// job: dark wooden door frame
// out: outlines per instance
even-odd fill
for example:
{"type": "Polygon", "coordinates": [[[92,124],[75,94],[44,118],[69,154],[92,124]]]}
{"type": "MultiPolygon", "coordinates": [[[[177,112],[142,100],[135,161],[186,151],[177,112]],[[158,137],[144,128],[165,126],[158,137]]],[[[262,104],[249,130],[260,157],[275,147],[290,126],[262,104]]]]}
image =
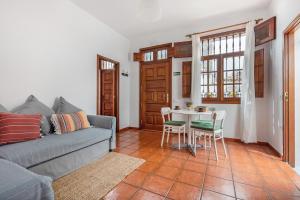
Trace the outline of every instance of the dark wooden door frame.
{"type": "Polygon", "coordinates": [[[111,62],[115,64],[115,87],[116,95],[115,93],[116,99],[114,103],[115,103],[116,113],[115,111],[116,119],[116,128],[118,132],[119,130],[119,94],[119,88],[120,70],[120,63],[109,58],[99,55],[97,55],[97,115],[100,115],[101,113],[101,99],[102,97],[101,92],[101,72],[103,71],[101,68],[101,60],[107,61],[111,62]]]}
{"type": "MultiPolygon", "coordinates": [[[[142,120],[141,122],[142,116],[142,87],[141,89],[142,83],[142,65],[144,61],[140,61],[139,68],[139,79],[140,84],[139,91],[139,129],[143,128],[142,127],[142,120]]],[[[151,63],[168,62],[169,62],[169,83],[170,89],[169,94],[170,92],[169,99],[169,106],[172,108],[172,69],[172,57],[168,57],[168,59],[158,61],[154,61],[151,63]]],[[[167,44],[162,44],[154,46],[144,48],[140,49],[140,52],[143,52],[148,51],[154,49],[168,48],[168,49],[172,47],[172,43],[165,43],[167,44]]],[[[156,55],[154,55],[154,58],[156,58],[156,55]]],[[[169,55],[169,52],[168,53],[169,55]]]]}
{"type": "Polygon", "coordinates": [[[283,61],[283,160],[289,163],[293,167],[295,167],[295,59],[294,50],[295,46],[294,39],[294,34],[296,30],[300,28],[300,13],[284,31],[284,38],[283,61]]]}

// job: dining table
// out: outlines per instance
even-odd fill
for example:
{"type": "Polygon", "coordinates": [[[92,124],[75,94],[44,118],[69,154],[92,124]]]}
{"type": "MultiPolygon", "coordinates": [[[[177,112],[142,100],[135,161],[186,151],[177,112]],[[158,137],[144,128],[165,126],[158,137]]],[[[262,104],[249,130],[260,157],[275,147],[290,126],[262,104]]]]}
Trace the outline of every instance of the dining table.
{"type": "MultiPolygon", "coordinates": [[[[172,114],[183,115],[187,117],[187,121],[188,125],[187,129],[188,137],[188,143],[186,144],[180,144],[181,149],[182,148],[187,148],[195,157],[196,153],[195,150],[194,145],[192,142],[192,133],[190,128],[192,123],[193,116],[199,116],[200,119],[202,115],[203,116],[207,116],[205,117],[207,118],[211,117],[212,113],[212,111],[200,112],[194,110],[184,109],[173,109],[172,112],[172,114]]],[[[173,144],[172,146],[173,148],[177,149],[179,148],[179,144],[173,144]]],[[[195,148],[203,148],[203,145],[201,144],[195,144],[198,146],[195,148]]]]}

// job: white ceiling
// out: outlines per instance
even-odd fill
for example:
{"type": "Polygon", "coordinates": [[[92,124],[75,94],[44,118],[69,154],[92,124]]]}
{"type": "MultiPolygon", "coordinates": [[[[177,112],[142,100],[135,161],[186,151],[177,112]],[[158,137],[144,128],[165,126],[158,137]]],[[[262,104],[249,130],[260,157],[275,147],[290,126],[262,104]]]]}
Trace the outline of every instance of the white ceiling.
{"type": "Polygon", "coordinates": [[[209,17],[233,12],[266,7],[272,0],[160,0],[162,11],[162,18],[160,21],[152,23],[146,23],[137,18],[137,11],[139,4],[139,0],[70,0],[74,3],[98,19],[126,37],[130,38],[144,34],[156,32],[165,30],[190,23],[194,21],[209,17]]]}

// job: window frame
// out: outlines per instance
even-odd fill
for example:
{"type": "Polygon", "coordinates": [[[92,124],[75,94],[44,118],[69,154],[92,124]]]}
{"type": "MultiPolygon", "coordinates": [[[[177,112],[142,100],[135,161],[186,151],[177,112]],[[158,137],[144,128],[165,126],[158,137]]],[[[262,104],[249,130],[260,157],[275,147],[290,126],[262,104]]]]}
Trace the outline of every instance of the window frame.
{"type": "Polygon", "coordinates": [[[163,62],[167,60],[171,57],[170,54],[170,48],[172,48],[172,43],[165,43],[167,44],[163,44],[149,47],[140,49],[140,53],[142,53],[142,58],[141,62],[149,63],[156,62],[163,62]],[[166,57],[159,59],[158,58],[158,52],[165,50],[166,56],[166,57]],[[145,60],[145,59],[144,55],[148,53],[153,53],[153,55],[152,60],[145,60]]]}
{"type": "MultiPolygon", "coordinates": [[[[206,60],[208,61],[216,58],[217,62],[217,98],[211,98],[205,97],[207,98],[202,98],[202,103],[205,104],[239,104],[241,103],[241,99],[240,97],[236,97],[226,98],[224,96],[224,85],[224,58],[229,57],[237,57],[244,56],[244,51],[237,51],[239,52],[222,53],[215,55],[206,55],[201,57],[202,62],[206,60]]],[[[221,37],[219,38],[223,37],[236,34],[241,34],[245,33],[245,29],[237,29],[239,30],[235,30],[216,34],[201,37],[201,42],[204,40],[208,40],[212,38],[221,37]]],[[[233,87],[235,87],[234,80],[233,81],[233,87]]],[[[207,80],[208,84],[207,86],[209,87],[209,80],[208,82],[207,80]]],[[[235,69],[233,69],[234,73],[235,69]]]]}

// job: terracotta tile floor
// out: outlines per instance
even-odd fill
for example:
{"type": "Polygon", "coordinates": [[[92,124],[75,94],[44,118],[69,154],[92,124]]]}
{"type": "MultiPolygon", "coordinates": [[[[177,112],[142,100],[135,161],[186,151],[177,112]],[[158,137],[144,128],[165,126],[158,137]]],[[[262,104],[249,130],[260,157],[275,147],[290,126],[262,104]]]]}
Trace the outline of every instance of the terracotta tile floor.
{"type": "Polygon", "coordinates": [[[117,139],[117,147],[116,152],[126,154],[147,160],[144,164],[130,174],[118,185],[110,192],[106,195],[105,199],[132,199],[136,200],[141,199],[149,200],[156,199],[171,199],[175,200],[204,199],[214,200],[221,199],[252,199],[256,200],[271,199],[300,199],[300,177],[295,173],[293,169],[279,159],[272,151],[269,147],[260,145],[246,145],[241,143],[228,141],[226,143],[229,156],[226,159],[220,142],[218,145],[219,161],[215,161],[214,149],[208,150],[198,149],[196,157],[192,156],[187,150],[177,150],[170,148],[171,142],[177,143],[176,135],[171,135],[169,145],[165,143],[163,148],[160,148],[161,132],[137,130],[129,130],[118,134],[117,139]]]}

